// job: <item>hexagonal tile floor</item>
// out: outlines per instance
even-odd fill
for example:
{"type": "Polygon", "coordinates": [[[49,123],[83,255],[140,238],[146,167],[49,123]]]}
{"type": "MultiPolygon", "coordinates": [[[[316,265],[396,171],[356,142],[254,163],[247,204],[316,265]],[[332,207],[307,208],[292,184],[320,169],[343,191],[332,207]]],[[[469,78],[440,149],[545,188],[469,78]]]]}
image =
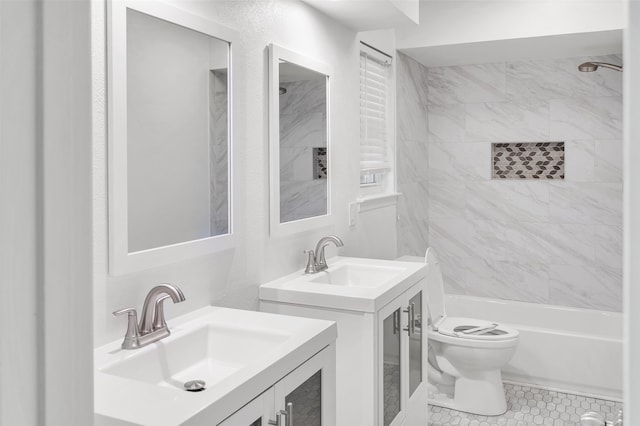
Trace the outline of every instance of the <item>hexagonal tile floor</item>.
{"type": "Polygon", "coordinates": [[[580,416],[587,411],[595,411],[600,413],[608,420],[614,420],[622,406],[621,402],[600,399],[511,384],[505,384],[505,392],[507,400],[508,409],[506,413],[500,416],[483,416],[466,413],[431,405],[429,409],[429,426],[492,426],[496,425],[505,426],[533,426],[537,425],[558,426],[580,426],[580,416]]]}

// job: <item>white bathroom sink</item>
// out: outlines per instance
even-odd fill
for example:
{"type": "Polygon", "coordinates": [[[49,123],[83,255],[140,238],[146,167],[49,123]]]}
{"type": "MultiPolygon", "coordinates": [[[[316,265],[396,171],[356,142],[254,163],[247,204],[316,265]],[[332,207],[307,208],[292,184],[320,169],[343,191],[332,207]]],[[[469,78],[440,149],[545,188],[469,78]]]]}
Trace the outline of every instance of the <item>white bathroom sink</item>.
{"type": "Polygon", "coordinates": [[[331,269],[317,273],[309,280],[310,282],[334,285],[365,287],[374,288],[383,285],[395,276],[401,274],[404,270],[404,268],[384,266],[378,266],[349,263],[345,263],[331,269]]]}
{"type": "Polygon", "coordinates": [[[256,362],[257,358],[265,355],[275,350],[292,335],[277,330],[259,329],[252,329],[240,326],[221,324],[206,324],[197,328],[184,330],[173,339],[167,339],[157,342],[152,350],[141,351],[101,369],[104,373],[159,386],[171,387],[183,390],[186,382],[196,380],[203,380],[208,388],[213,386],[250,364],[256,362]]]}
{"type": "Polygon", "coordinates": [[[261,285],[260,290],[261,304],[270,303],[287,303],[325,307],[365,312],[376,312],[379,307],[383,306],[401,294],[411,286],[426,276],[426,269],[424,263],[361,258],[335,257],[327,260],[328,270],[312,274],[306,274],[302,270],[261,285]]]}
{"type": "Polygon", "coordinates": [[[254,396],[274,383],[294,366],[299,365],[336,339],[336,328],[333,322],[297,318],[293,322],[290,317],[259,312],[213,307],[207,307],[167,322],[172,334],[166,338],[139,349],[127,350],[120,349],[121,339],[96,349],[94,353],[95,373],[95,398],[96,426],[130,424],[141,425],[216,424],[227,416],[254,396]],[[186,381],[201,380],[206,383],[204,391],[188,392],[183,388],[186,381]]]}

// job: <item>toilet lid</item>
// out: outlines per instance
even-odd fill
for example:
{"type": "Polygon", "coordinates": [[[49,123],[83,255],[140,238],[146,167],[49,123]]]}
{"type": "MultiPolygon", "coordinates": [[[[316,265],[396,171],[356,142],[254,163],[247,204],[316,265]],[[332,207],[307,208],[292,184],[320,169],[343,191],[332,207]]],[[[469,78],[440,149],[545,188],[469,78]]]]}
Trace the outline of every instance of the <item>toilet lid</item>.
{"type": "Polygon", "coordinates": [[[490,341],[503,340],[507,340],[519,337],[519,331],[501,324],[477,319],[457,317],[445,317],[438,326],[437,333],[448,336],[465,339],[490,341]],[[479,333],[472,333],[476,329],[479,333]]]}
{"type": "Polygon", "coordinates": [[[428,295],[427,302],[430,320],[435,330],[438,328],[440,322],[446,317],[443,280],[440,265],[434,249],[430,247],[426,250],[425,258],[425,262],[427,266],[427,291],[428,295]]]}

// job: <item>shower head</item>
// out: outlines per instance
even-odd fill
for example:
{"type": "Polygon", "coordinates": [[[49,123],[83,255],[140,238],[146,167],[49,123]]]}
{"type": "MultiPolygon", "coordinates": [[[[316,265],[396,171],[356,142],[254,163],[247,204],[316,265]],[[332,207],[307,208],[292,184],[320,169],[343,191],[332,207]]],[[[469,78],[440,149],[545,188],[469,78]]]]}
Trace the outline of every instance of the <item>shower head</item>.
{"type": "Polygon", "coordinates": [[[592,72],[596,71],[599,67],[608,68],[617,71],[622,72],[623,69],[622,66],[603,62],[584,62],[577,67],[580,72],[592,72]]]}

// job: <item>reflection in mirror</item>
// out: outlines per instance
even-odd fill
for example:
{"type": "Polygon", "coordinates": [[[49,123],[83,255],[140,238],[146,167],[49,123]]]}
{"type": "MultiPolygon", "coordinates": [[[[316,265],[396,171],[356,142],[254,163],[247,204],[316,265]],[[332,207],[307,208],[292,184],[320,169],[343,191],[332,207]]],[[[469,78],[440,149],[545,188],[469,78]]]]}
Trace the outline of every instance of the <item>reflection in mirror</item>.
{"type": "Polygon", "coordinates": [[[280,223],[288,222],[327,214],[327,104],[326,100],[327,86],[326,75],[280,59],[279,64],[279,78],[280,184],[280,223]]]}
{"type": "Polygon", "coordinates": [[[130,253],[229,233],[228,89],[229,43],[205,34],[132,9],[127,9],[126,17],[127,137],[127,185],[128,249],[130,253]]]}

